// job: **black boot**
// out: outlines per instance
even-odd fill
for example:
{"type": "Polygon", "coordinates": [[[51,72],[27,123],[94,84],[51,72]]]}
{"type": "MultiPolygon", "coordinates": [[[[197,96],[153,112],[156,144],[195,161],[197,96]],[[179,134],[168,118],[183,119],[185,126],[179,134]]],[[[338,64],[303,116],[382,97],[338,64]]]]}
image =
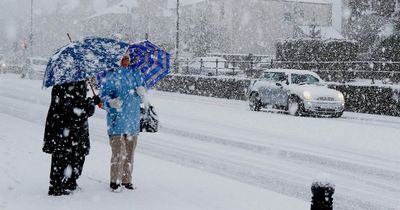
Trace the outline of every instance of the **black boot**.
{"type": "Polygon", "coordinates": [[[78,186],[75,179],[68,179],[66,183],[65,184],[65,189],[71,191],[75,191],[78,187],[78,186]]]}
{"type": "Polygon", "coordinates": [[[49,187],[48,195],[51,196],[57,196],[68,195],[71,193],[63,189],[59,188],[49,187]]]}
{"type": "Polygon", "coordinates": [[[137,188],[131,183],[122,183],[123,186],[127,189],[131,190],[135,190],[137,188]]]}
{"type": "Polygon", "coordinates": [[[121,186],[122,185],[112,182],[110,182],[110,187],[113,191],[119,189],[121,186]]]}

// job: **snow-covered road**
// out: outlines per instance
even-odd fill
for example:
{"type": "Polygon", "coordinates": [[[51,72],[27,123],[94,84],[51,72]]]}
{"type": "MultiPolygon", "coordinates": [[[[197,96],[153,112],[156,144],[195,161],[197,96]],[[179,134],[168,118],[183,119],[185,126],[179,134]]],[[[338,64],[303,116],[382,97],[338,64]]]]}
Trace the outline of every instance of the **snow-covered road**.
{"type": "MultiPolygon", "coordinates": [[[[336,183],[335,200],[335,209],[400,209],[400,118],[352,113],[345,113],[342,119],[294,117],[279,113],[248,111],[246,102],[202,97],[160,92],[152,92],[149,97],[157,109],[162,126],[158,134],[140,134],[138,153],[154,158],[195,169],[201,174],[205,172],[245,183],[254,187],[302,200],[306,204],[310,199],[310,183],[318,176],[328,177],[336,183]]],[[[0,76],[0,114],[11,119],[27,121],[43,128],[50,98],[50,90],[41,90],[39,81],[20,80],[12,76],[0,76]]],[[[105,114],[103,110],[97,110],[96,116],[90,119],[91,139],[95,145],[108,144],[106,135],[105,114]]],[[[108,180],[88,169],[86,179],[99,180],[108,180]]],[[[217,209],[232,209],[230,205],[209,208],[217,209]]],[[[42,134],[43,130],[37,129],[33,132],[42,134]]],[[[246,209],[255,209],[254,205],[246,209]]],[[[246,195],[250,197],[258,195],[246,195]]],[[[273,205],[272,209],[278,209],[273,205]]]]}

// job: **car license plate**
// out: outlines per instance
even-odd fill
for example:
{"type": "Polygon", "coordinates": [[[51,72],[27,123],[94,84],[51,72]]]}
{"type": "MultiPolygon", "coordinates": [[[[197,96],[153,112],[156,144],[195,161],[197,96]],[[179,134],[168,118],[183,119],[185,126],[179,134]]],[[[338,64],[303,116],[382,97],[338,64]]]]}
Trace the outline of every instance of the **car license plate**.
{"type": "Polygon", "coordinates": [[[333,108],[331,104],[319,104],[319,107],[323,109],[333,108]]]}

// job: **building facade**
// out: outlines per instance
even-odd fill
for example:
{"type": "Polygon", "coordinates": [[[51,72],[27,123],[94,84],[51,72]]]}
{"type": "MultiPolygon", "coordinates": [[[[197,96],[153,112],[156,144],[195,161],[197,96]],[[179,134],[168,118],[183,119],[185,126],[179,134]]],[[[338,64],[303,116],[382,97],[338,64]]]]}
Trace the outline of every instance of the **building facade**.
{"type": "Polygon", "coordinates": [[[275,50],[275,43],[280,39],[297,38],[302,37],[303,32],[302,29],[308,26],[332,27],[332,5],[326,1],[320,0],[215,0],[200,0],[190,4],[185,4],[181,6],[182,34],[190,33],[190,27],[197,24],[203,14],[207,14],[208,20],[212,22],[213,28],[221,31],[218,35],[214,37],[218,43],[223,43],[224,47],[219,47],[216,49],[211,49],[211,53],[217,52],[226,53],[246,53],[269,54],[274,54],[275,50]]]}

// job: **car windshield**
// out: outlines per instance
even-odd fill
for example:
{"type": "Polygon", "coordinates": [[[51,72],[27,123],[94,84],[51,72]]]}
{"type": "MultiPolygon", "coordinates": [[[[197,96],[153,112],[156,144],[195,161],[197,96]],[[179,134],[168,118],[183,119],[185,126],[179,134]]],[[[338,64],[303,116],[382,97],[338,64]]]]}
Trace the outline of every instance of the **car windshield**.
{"type": "Polygon", "coordinates": [[[292,74],[291,79],[291,83],[294,84],[301,84],[299,85],[306,84],[317,84],[319,83],[319,79],[312,75],[308,74],[292,74]]]}
{"type": "Polygon", "coordinates": [[[259,79],[263,80],[277,82],[281,82],[287,80],[287,75],[283,72],[265,72],[261,78],[259,79]]]}

